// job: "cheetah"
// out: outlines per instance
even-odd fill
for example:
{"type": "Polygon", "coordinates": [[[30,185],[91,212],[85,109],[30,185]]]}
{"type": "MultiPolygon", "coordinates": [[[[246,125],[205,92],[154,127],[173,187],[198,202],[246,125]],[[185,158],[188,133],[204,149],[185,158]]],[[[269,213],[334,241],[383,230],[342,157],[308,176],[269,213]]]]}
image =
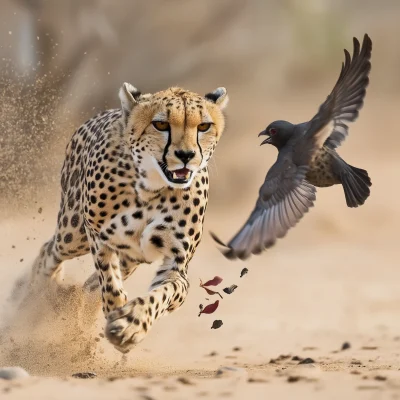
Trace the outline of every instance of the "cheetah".
{"type": "Polygon", "coordinates": [[[208,199],[209,179],[207,165],[225,128],[225,117],[223,111],[228,102],[227,90],[221,87],[203,96],[175,86],[153,94],[143,94],[131,84],[125,82],[119,92],[121,108],[105,111],[84,123],[73,135],[67,147],[61,174],[61,201],[55,233],[51,239],[43,245],[32,269],[30,284],[32,288],[42,285],[60,285],[63,274],[62,262],[91,252],[96,270],[85,282],[84,288],[90,291],[101,290],[102,306],[106,321],[105,333],[109,341],[121,352],[126,352],[143,340],[156,320],[180,307],[187,296],[189,285],[187,273],[189,263],[202,237],[203,225],[208,199]],[[146,295],[129,301],[123,283],[140,265],[157,262],[161,263],[146,295]]]}

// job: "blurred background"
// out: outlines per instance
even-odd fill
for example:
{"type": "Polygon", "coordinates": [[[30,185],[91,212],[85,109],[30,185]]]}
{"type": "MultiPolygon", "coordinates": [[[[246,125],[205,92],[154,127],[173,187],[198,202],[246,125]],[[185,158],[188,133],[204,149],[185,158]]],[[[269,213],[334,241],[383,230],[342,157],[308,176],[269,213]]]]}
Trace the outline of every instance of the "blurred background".
{"type": "Polygon", "coordinates": [[[204,94],[218,86],[227,86],[231,99],[228,113],[228,127],[215,158],[214,182],[218,181],[213,190],[213,202],[219,203],[240,201],[260,178],[275,156],[272,149],[262,149],[257,155],[257,160],[268,159],[264,167],[256,168],[253,157],[246,157],[242,151],[257,152],[257,133],[272,120],[283,118],[297,122],[311,117],[332,87],[338,75],[344,48],[352,49],[352,36],[362,37],[366,31],[371,35],[374,43],[372,81],[362,119],[352,130],[349,142],[363,147],[363,153],[372,146],[378,152],[377,138],[393,133],[393,139],[398,137],[381,113],[395,104],[400,86],[400,49],[397,43],[400,6],[397,0],[378,2],[371,0],[222,0],[152,1],[119,0],[112,2],[105,0],[2,0],[0,20],[0,118],[2,126],[0,141],[0,197],[17,198],[41,200],[41,194],[54,190],[58,182],[64,149],[75,128],[98,111],[119,106],[118,90],[123,81],[133,82],[143,92],[154,92],[173,85],[179,85],[204,94]],[[374,137],[360,127],[370,118],[381,133],[374,137]],[[239,152],[244,155],[239,163],[237,156],[239,152]]]}
{"type": "MultiPolygon", "coordinates": [[[[399,212],[398,208],[400,159],[399,155],[400,59],[400,2],[365,0],[147,0],[0,0],[0,194],[3,242],[0,251],[3,261],[0,270],[4,278],[30,264],[42,241],[50,236],[55,222],[59,197],[59,176],[66,144],[77,127],[101,109],[119,107],[118,90],[123,81],[131,82],[143,92],[152,92],[178,85],[203,94],[225,85],[231,98],[227,111],[227,127],[211,163],[211,195],[204,238],[190,269],[193,279],[206,279],[217,274],[238,281],[240,269],[245,265],[251,270],[247,282],[248,297],[240,297],[224,307],[233,337],[251,341],[259,335],[290,332],[305,330],[373,333],[399,330],[400,280],[398,242],[399,212]],[[341,186],[318,190],[316,207],[270,251],[245,263],[231,263],[221,256],[207,233],[211,229],[227,240],[233,235],[251,211],[266,172],[277,156],[275,149],[269,146],[259,147],[258,132],[275,119],[285,119],[297,123],[310,119],[329,93],[337,79],[343,59],[343,47],[352,52],[352,36],[361,39],[368,32],[373,42],[371,81],[360,117],[350,128],[350,135],[338,152],[351,164],[368,170],[373,183],[371,197],[358,209],[347,209],[341,186]]],[[[195,318],[194,326],[181,326],[197,335],[205,328],[197,318],[197,306],[203,295],[194,285],[193,294],[181,314],[195,318]]],[[[90,273],[91,263],[87,261],[86,275],[90,273]]]]}

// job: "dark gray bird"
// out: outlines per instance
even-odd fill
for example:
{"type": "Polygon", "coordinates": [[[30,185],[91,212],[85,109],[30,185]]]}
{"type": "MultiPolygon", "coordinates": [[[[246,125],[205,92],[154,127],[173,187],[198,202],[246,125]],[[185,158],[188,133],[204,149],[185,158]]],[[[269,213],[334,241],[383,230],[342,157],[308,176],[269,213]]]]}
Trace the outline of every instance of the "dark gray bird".
{"type": "Polygon", "coordinates": [[[348,123],[356,120],[363,103],[369,81],[368,77],[371,67],[370,61],[372,48],[372,41],[366,33],[361,48],[358,39],[353,39],[354,49],[352,58],[347,50],[344,50],[345,58],[338,81],[331,93],[320,107],[318,112],[310,121],[299,124],[292,124],[286,121],[275,121],[258,135],[268,136],[261,144],[271,144],[279,150],[277,160],[268,172],[264,182],[260,189],[255,208],[246,222],[237,234],[226,245],[212,233],[211,234],[218,244],[224,246],[223,253],[229,259],[246,259],[252,254],[258,254],[275,243],[277,238],[282,238],[302,217],[314,204],[316,190],[315,186],[324,187],[342,183],[348,207],[356,207],[363,204],[369,195],[371,183],[367,171],[349,165],[337,154],[336,149],[348,135],[348,123]]]}

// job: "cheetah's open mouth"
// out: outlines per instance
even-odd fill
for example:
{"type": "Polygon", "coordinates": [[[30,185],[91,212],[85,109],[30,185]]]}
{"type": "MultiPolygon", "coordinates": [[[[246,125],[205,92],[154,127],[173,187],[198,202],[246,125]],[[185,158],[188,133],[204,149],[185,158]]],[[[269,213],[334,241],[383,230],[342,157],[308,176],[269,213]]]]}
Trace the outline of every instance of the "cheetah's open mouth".
{"type": "Polygon", "coordinates": [[[192,175],[192,171],[187,168],[183,167],[185,168],[177,169],[172,171],[164,167],[164,169],[160,164],[160,166],[168,180],[171,182],[181,184],[187,183],[190,179],[192,175]]]}

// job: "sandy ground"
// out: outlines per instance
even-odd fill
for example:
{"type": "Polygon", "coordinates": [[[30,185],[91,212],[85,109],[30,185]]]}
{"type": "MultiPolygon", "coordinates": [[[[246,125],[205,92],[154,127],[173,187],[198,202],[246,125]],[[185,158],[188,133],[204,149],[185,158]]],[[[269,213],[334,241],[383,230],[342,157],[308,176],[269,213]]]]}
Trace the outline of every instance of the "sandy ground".
{"type": "MultiPolygon", "coordinates": [[[[56,310],[43,303],[31,305],[13,324],[11,336],[1,342],[0,365],[20,365],[35,376],[24,381],[0,382],[1,397],[12,399],[35,398],[45,399],[96,398],[137,399],[242,398],[246,395],[256,398],[267,395],[303,398],[397,398],[400,394],[400,324],[398,314],[400,299],[397,236],[388,231],[398,223],[395,200],[389,201],[379,187],[390,183],[396,177],[391,162],[374,169],[375,194],[364,207],[357,210],[346,210],[340,189],[332,189],[331,196],[321,190],[316,207],[287,238],[267,254],[244,263],[224,260],[207,235],[190,267],[192,286],[190,295],[182,309],[159,322],[142,344],[126,356],[116,352],[101,335],[103,322],[100,312],[94,327],[88,320],[92,315],[79,292],[71,295],[61,309],[56,310]],[[226,296],[215,314],[198,316],[198,305],[207,303],[203,292],[197,285],[198,278],[208,279],[218,274],[225,279],[222,285],[238,284],[238,288],[232,295],[226,296]],[[72,373],[87,371],[97,372],[98,378],[88,381],[71,378],[72,373]],[[316,363],[300,366],[293,356],[313,359],[316,363]],[[221,319],[225,324],[218,330],[210,330],[213,319],[221,319]],[[233,367],[238,369],[216,377],[220,367],[233,367]],[[351,343],[351,349],[340,351],[342,342],[351,343]],[[245,265],[250,272],[240,279],[240,271],[245,265]],[[384,200],[387,206],[377,214],[376,209],[384,200]],[[325,212],[334,205],[335,213],[325,212]]],[[[56,206],[43,206],[43,213],[32,212],[2,221],[0,228],[2,233],[0,279],[4,288],[0,294],[2,303],[15,319],[19,317],[6,300],[14,281],[32,262],[40,245],[51,234],[56,206]]],[[[92,269],[90,258],[83,258],[66,264],[66,279],[82,282],[92,269]]],[[[144,265],[126,284],[131,296],[144,291],[155,268],[144,265]]],[[[241,221],[241,215],[232,220],[222,215],[208,218],[207,226],[226,235],[241,221]]],[[[238,214],[246,215],[244,206],[238,214]]]]}
{"type": "MultiPolygon", "coordinates": [[[[26,369],[33,377],[19,381],[0,381],[0,398],[11,399],[155,399],[227,398],[234,399],[271,397],[306,399],[400,399],[400,277],[398,239],[399,214],[397,195],[399,163],[395,148],[399,140],[393,136],[393,148],[387,149],[384,157],[379,155],[384,147],[376,138],[382,123],[372,116],[357,123],[352,132],[358,139],[349,140],[341,153],[349,157],[354,165],[368,168],[373,181],[372,196],[362,208],[350,210],[346,207],[341,187],[319,190],[316,206],[283,241],[268,252],[245,263],[228,261],[222,257],[207,232],[190,266],[191,290],[187,300],[181,309],[158,322],[145,340],[126,356],[113,349],[102,336],[104,322],[101,313],[96,313],[95,301],[84,297],[78,288],[93,269],[90,258],[86,257],[66,263],[66,281],[76,283],[76,292],[69,292],[54,306],[43,300],[29,304],[19,312],[6,300],[16,279],[30,267],[42,242],[51,236],[57,211],[58,196],[46,203],[40,202],[28,210],[17,210],[10,205],[10,214],[0,222],[0,304],[3,310],[2,325],[11,320],[11,330],[0,335],[0,366],[18,365],[26,369]],[[209,279],[216,275],[223,277],[222,287],[237,284],[238,288],[231,296],[225,295],[216,314],[198,316],[199,303],[207,304],[204,291],[196,285],[199,279],[209,279]],[[71,375],[78,372],[96,372],[97,378],[89,380],[74,379],[71,375]],[[213,319],[221,319],[224,324],[219,330],[210,330],[213,319]],[[299,360],[308,357],[314,360],[313,364],[298,365],[299,360]],[[363,148],[357,147],[359,136],[364,130],[363,148]],[[243,266],[250,270],[243,278],[238,277],[243,266]],[[343,342],[350,342],[350,349],[341,351],[343,342]]],[[[240,225],[253,205],[253,198],[238,191],[237,198],[222,207],[226,194],[211,200],[205,231],[214,230],[225,240],[240,225]]],[[[252,193],[256,193],[264,172],[276,155],[273,151],[257,147],[255,137],[241,164],[242,170],[254,173],[246,188],[252,193]],[[253,169],[251,164],[256,156],[261,168],[253,169]]],[[[142,266],[126,284],[131,299],[145,291],[154,272],[152,266],[142,266]]],[[[213,173],[214,194],[225,189],[219,185],[229,174],[222,144],[217,156],[218,174],[213,173]]],[[[396,113],[370,101],[368,107],[381,111],[389,127],[396,113]]]]}

